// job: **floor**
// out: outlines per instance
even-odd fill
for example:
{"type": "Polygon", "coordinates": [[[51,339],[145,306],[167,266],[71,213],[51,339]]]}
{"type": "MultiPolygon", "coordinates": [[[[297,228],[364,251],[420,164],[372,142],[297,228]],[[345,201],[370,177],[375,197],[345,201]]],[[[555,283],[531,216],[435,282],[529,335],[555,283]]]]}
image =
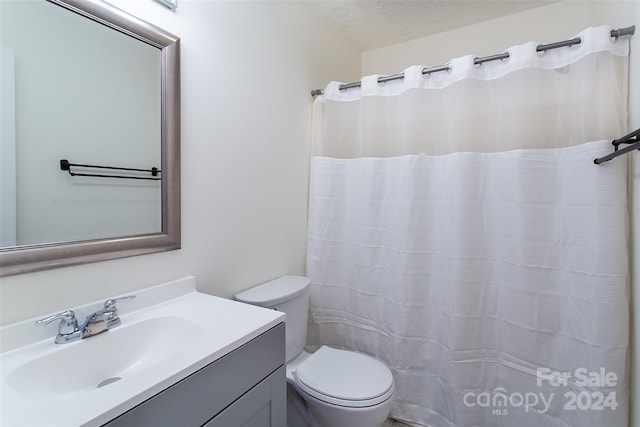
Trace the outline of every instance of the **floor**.
{"type": "Polygon", "coordinates": [[[411,427],[411,425],[406,424],[399,421],[394,420],[390,418],[389,417],[381,427],[411,427]]]}

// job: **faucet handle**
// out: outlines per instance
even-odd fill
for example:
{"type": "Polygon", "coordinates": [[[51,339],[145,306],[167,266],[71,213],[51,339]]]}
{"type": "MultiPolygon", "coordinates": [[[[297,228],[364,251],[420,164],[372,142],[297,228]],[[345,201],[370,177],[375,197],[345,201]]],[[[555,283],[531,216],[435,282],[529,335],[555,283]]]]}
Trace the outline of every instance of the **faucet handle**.
{"type": "Polygon", "coordinates": [[[131,295],[127,296],[110,299],[107,299],[104,304],[104,309],[114,308],[116,304],[116,302],[123,301],[130,301],[136,298],[136,296],[134,295],[131,295]]]}
{"type": "Polygon", "coordinates": [[[37,326],[43,326],[49,324],[55,320],[60,319],[61,321],[59,325],[59,334],[62,335],[69,334],[77,331],[78,327],[77,318],[76,320],[75,313],[71,310],[66,310],[64,311],[53,315],[35,322],[37,326]]]}
{"type": "Polygon", "coordinates": [[[116,302],[123,301],[131,301],[137,297],[134,295],[130,295],[128,296],[120,297],[111,299],[111,298],[105,301],[103,310],[100,312],[102,319],[108,322],[108,327],[112,328],[120,325],[121,323],[116,305],[116,302]]]}

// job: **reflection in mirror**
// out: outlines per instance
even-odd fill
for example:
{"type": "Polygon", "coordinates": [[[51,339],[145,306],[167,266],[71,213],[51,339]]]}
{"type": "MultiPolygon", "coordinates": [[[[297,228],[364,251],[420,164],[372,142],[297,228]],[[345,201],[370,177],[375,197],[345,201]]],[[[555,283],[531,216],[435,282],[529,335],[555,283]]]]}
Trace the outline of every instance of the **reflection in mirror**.
{"type": "MultiPolygon", "coordinates": [[[[79,163],[105,165],[120,165],[128,168],[160,166],[161,106],[161,50],[46,1],[10,1],[3,3],[1,37],[3,50],[14,59],[15,86],[0,93],[15,93],[15,129],[16,141],[0,140],[1,145],[15,144],[15,224],[5,223],[0,231],[2,246],[10,246],[82,240],[159,232],[161,227],[160,181],[73,177],[60,171],[59,160],[68,158],[79,163]]],[[[3,205],[11,200],[2,188],[0,195],[3,205]]],[[[3,85],[12,83],[5,79],[3,85]]]]}
{"type": "Polygon", "coordinates": [[[179,39],[98,0],[46,0],[30,1],[1,0],[0,5],[1,81],[0,190],[0,274],[4,275],[179,248],[180,241],[179,170],[179,39]],[[72,170],[61,170],[61,159],[77,164],[107,166],[127,169],[120,170],[74,166],[72,170]],[[130,169],[152,170],[160,170],[152,180],[150,173],[130,169]]]}

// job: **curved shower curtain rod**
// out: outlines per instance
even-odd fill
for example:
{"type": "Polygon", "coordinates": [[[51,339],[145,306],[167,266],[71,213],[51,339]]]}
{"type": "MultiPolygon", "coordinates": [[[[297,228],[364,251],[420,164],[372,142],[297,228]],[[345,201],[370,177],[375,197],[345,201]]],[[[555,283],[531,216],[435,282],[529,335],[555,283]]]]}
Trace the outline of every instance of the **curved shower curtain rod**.
{"type": "MultiPolygon", "coordinates": [[[[580,44],[582,40],[579,37],[568,40],[547,44],[541,44],[536,47],[536,52],[542,52],[558,48],[571,46],[576,44],[580,44]]],[[[509,53],[505,52],[498,54],[482,57],[475,57],[474,64],[479,65],[486,62],[497,60],[509,59],[509,53]]],[[[610,36],[616,39],[623,36],[635,34],[635,25],[631,25],[633,26],[611,30],[610,36]]],[[[440,66],[423,68],[422,75],[428,75],[437,72],[446,71],[450,71],[450,66],[448,64],[440,66]]],[[[404,72],[396,74],[378,77],[377,81],[380,83],[404,78],[404,72]]],[[[339,89],[344,90],[361,86],[361,81],[339,85],[339,89]]],[[[315,89],[311,91],[311,96],[316,96],[324,94],[322,89],[315,89]]]]}

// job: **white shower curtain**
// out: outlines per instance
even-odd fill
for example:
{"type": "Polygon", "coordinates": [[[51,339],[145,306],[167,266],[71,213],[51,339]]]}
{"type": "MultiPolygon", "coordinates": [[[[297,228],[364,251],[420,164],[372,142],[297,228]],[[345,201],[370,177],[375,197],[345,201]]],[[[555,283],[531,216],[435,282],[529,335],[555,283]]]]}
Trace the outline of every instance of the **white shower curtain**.
{"type": "Polygon", "coordinates": [[[451,72],[424,78],[415,66],[405,71],[405,81],[378,85],[375,77],[364,78],[362,89],[341,91],[332,82],[315,104],[313,153],[311,173],[307,267],[312,282],[309,344],[348,348],[377,356],[392,369],[397,389],[391,416],[435,427],[505,426],[514,427],[626,427],[628,407],[628,288],[626,165],[624,157],[596,167],[592,160],[611,151],[609,140],[627,133],[626,82],[628,42],[609,38],[609,28],[599,27],[581,32],[582,45],[536,54],[535,43],[511,48],[508,62],[474,66],[472,56],[451,61],[451,72]]]}

